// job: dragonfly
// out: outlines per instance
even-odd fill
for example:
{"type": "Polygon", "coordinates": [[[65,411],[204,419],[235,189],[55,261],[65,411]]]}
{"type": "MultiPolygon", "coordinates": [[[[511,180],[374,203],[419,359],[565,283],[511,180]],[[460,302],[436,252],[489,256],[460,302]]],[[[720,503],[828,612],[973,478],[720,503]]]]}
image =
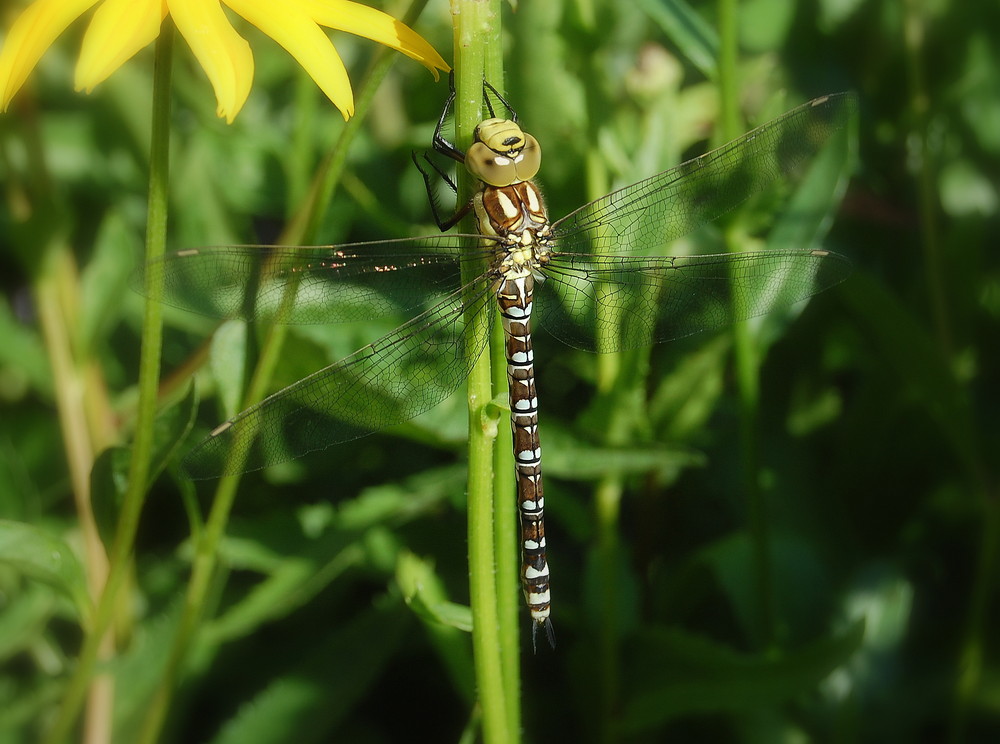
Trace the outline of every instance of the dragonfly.
{"type": "Polygon", "coordinates": [[[532,335],[535,323],[574,348],[605,353],[648,345],[724,327],[802,301],[846,278],[851,262],[836,253],[819,249],[773,250],[697,255],[659,255],[670,242],[721,216],[780,178],[790,176],[821,149],[831,134],[843,127],[857,108],[853,94],[839,93],[816,98],[717,149],[584,205],[562,218],[551,222],[534,178],[541,166],[541,145],[519,125],[515,111],[488,83],[483,98],[490,117],[479,123],[468,151],[457,148],[443,134],[455,96],[453,87],[434,131],[433,150],[464,165],[478,184],[472,200],[443,220],[431,191],[430,175],[421,167],[437,225],[446,231],[465,213],[474,213],[477,232],[322,246],[229,245],[178,251],[146,265],[163,280],[166,303],[207,315],[251,320],[268,314],[285,323],[334,323],[406,314],[410,319],[379,339],[279,391],[217,427],[183,459],[189,477],[202,479],[257,470],[409,420],[446,399],[462,384],[489,341],[493,320],[499,315],[504,330],[522,559],[520,574],[534,639],[540,630],[554,646],[544,515],[544,498],[532,335]],[[489,92],[505,107],[497,117],[489,92]]]}

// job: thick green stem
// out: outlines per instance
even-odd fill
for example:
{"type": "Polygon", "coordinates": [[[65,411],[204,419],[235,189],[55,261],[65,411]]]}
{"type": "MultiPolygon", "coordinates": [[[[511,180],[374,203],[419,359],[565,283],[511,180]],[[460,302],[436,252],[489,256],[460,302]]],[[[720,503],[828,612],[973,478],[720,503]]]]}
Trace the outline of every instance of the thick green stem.
{"type": "MultiPolygon", "coordinates": [[[[497,540],[513,530],[506,516],[497,521],[497,512],[512,509],[513,489],[498,492],[499,485],[511,483],[509,476],[495,477],[500,468],[512,469],[510,462],[501,465],[501,454],[496,455],[497,471],[494,471],[495,426],[505,425],[490,421],[487,409],[494,397],[494,378],[503,379],[491,370],[492,353],[479,356],[468,379],[469,427],[469,479],[468,483],[470,599],[473,616],[473,646],[478,697],[482,712],[483,740],[488,744],[502,744],[519,741],[517,612],[510,612],[509,595],[499,600],[501,586],[507,595],[512,584],[509,574],[514,568],[512,554],[501,560],[497,554],[497,540]]],[[[500,18],[500,4],[494,0],[454,0],[456,91],[455,107],[456,145],[465,150],[471,142],[474,129],[482,118],[483,80],[500,89],[502,81],[500,18]]],[[[471,198],[475,183],[462,168],[459,173],[459,203],[471,198]]],[[[466,332],[471,336],[490,333],[485,317],[472,315],[466,320],[472,325],[466,332]]],[[[463,283],[467,286],[488,267],[471,265],[463,267],[463,283]]]]}
{"type": "MultiPolygon", "coordinates": [[[[497,622],[500,640],[502,679],[508,730],[517,738],[521,725],[520,684],[520,625],[523,609],[520,576],[520,536],[515,496],[516,490],[512,429],[508,415],[507,420],[498,421],[493,447],[493,480],[494,570],[497,605],[497,622]]],[[[508,391],[505,335],[502,323],[494,322],[490,342],[492,388],[494,399],[503,397],[508,391]]],[[[502,92],[503,68],[499,50],[499,23],[496,38],[498,43],[486,48],[485,79],[502,92]]]]}
{"type": "MultiPolygon", "coordinates": [[[[520,625],[523,609],[520,582],[520,535],[514,495],[516,491],[515,470],[512,461],[513,435],[508,421],[500,420],[497,424],[497,431],[494,443],[493,462],[495,578],[502,667],[509,730],[518,730],[520,726],[520,625]]],[[[494,397],[500,396],[507,386],[504,333],[502,323],[494,322],[491,343],[491,372],[494,397]]]]}

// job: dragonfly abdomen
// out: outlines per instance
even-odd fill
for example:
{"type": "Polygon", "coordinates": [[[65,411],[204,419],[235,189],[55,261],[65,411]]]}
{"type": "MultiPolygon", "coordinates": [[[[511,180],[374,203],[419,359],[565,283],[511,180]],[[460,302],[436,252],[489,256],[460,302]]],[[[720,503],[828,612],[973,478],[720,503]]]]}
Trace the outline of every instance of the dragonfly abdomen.
{"type": "Polygon", "coordinates": [[[544,522],[544,496],[541,466],[541,451],[538,433],[538,404],[535,382],[530,324],[534,279],[530,272],[502,278],[497,294],[504,331],[512,426],[522,547],[521,579],[526,602],[536,629],[543,627],[551,641],[549,575],[546,553],[544,522]]]}

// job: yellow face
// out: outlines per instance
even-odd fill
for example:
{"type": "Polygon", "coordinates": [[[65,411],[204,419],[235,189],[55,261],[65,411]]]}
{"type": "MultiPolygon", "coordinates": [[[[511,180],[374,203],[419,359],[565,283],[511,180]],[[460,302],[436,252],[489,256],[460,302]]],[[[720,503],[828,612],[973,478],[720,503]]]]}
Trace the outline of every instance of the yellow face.
{"type": "Polygon", "coordinates": [[[541,153],[539,144],[534,137],[523,132],[517,124],[510,120],[492,118],[481,122],[476,129],[474,142],[467,152],[465,163],[470,173],[478,179],[492,186],[503,187],[533,178],[539,170],[541,153]]]}

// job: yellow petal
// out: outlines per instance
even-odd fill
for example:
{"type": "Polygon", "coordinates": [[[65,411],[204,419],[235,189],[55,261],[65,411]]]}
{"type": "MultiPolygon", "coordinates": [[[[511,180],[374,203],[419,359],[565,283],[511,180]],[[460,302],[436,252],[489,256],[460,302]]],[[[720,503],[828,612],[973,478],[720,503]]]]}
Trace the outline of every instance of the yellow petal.
{"type": "Polygon", "coordinates": [[[95,4],[99,0],[38,0],[25,9],[11,27],[0,53],[0,111],[6,111],[11,100],[45,51],[70,23],[95,4]]]}
{"type": "Polygon", "coordinates": [[[178,29],[188,43],[214,88],[217,99],[217,114],[231,123],[246,101],[252,84],[254,65],[250,46],[233,28],[217,0],[168,0],[169,9],[178,29]]]}
{"type": "Polygon", "coordinates": [[[84,37],[75,73],[75,88],[89,93],[95,86],[107,78],[138,51],[152,42],[159,33],[161,23],[168,10],[162,0],[105,0],[95,13],[84,37]]]}
{"type": "Polygon", "coordinates": [[[346,0],[295,0],[317,23],[367,38],[397,50],[426,66],[438,80],[438,70],[449,71],[450,67],[432,46],[422,37],[406,25],[385,13],[370,7],[346,0]]]}
{"type": "Polygon", "coordinates": [[[304,14],[298,4],[289,0],[279,3],[268,0],[225,0],[227,5],[278,43],[294,57],[347,119],[354,113],[353,93],[346,70],[340,57],[329,38],[309,17],[304,14]]]}

